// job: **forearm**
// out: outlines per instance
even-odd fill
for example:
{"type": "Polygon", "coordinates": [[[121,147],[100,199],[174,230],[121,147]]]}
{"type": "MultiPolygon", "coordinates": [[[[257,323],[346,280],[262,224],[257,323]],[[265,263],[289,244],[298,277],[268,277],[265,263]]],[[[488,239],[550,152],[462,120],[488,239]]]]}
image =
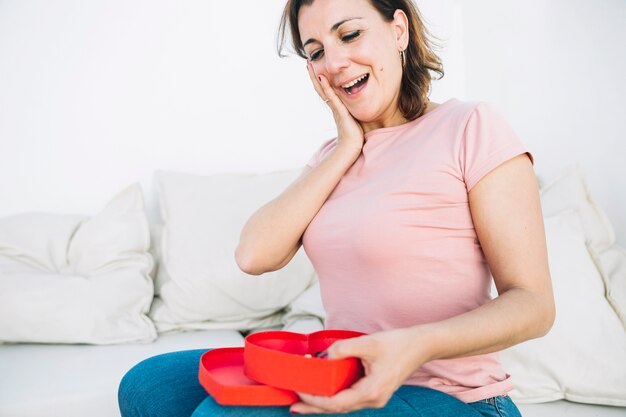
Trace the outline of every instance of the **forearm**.
{"type": "Polygon", "coordinates": [[[345,173],[360,154],[354,150],[338,146],[317,166],[296,180],[281,194],[255,212],[242,229],[239,245],[236,250],[236,259],[240,267],[247,272],[256,275],[282,267],[293,255],[299,246],[302,234],[345,173]]]}
{"type": "Polygon", "coordinates": [[[411,339],[418,340],[422,345],[416,360],[418,364],[431,360],[453,358],[489,353],[502,350],[520,342],[545,335],[552,325],[554,318],[554,305],[550,293],[535,292],[524,288],[513,288],[486,304],[470,312],[439,322],[410,328],[411,339]]]}

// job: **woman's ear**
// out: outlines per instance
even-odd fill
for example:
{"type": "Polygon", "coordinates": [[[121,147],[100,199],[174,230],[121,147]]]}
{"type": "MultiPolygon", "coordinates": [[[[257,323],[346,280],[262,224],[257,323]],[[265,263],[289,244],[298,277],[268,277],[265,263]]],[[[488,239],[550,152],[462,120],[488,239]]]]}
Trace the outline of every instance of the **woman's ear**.
{"type": "Polygon", "coordinates": [[[393,27],[396,38],[397,45],[399,51],[405,50],[407,48],[409,40],[409,24],[408,19],[405,13],[401,10],[397,9],[394,13],[393,21],[391,23],[393,27]]]}

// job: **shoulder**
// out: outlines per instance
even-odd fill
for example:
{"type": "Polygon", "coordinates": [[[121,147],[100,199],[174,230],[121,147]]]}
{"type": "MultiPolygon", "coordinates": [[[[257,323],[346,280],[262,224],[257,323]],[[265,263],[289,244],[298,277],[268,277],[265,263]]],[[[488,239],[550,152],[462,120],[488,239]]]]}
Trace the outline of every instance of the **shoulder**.
{"type": "Polygon", "coordinates": [[[438,123],[441,129],[451,129],[456,132],[462,137],[483,137],[487,138],[501,135],[514,136],[514,130],[504,115],[494,104],[483,101],[463,101],[454,99],[449,102],[444,103],[433,111],[441,110],[438,123]]]}
{"type": "Polygon", "coordinates": [[[431,111],[439,113],[441,117],[456,120],[463,125],[472,119],[489,118],[501,118],[502,116],[494,104],[482,101],[466,101],[455,99],[451,99],[441,104],[440,104],[431,111]]]}

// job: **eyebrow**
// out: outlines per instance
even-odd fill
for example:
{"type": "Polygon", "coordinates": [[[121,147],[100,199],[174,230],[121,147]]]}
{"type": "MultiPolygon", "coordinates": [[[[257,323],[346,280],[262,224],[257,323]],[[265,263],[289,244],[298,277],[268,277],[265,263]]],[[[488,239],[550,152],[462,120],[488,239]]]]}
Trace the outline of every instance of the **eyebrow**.
{"type": "MultiPolygon", "coordinates": [[[[331,27],[330,31],[331,33],[336,31],[340,26],[349,21],[359,19],[363,19],[360,17],[352,17],[354,18],[350,18],[342,20],[336,23],[331,27]]],[[[313,38],[309,38],[306,42],[303,43],[303,48],[309,44],[317,41],[317,40],[313,38]]]]}

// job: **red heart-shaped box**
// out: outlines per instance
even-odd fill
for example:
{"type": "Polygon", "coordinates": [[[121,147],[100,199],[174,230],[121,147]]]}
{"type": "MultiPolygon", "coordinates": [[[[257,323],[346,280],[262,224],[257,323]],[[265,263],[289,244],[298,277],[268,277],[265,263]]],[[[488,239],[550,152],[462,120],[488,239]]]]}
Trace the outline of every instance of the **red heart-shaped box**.
{"type": "Polygon", "coordinates": [[[249,335],[245,338],[244,361],[244,372],[246,376],[261,383],[275,387],[300,392],[326,396],[330,396],[351,385],[363,376],[363,369],[359,358],[349,358],[333,360],[315,357],[317,353],[325,351],[337,340],[352,338],[364,335],[364,333],[344,330],[323,330],[309,334],[303,334],[284,331],[269,331],[256,333],[249,335]]]}
{"type": "Polygon", "coordinates": [[[272,405],[289,405],[298,401],[298,397],[294,392],[277,388],[259,383],[245,376],[243,370],[244,348],[218,348],[206,352],[201,356],[199,371],[199,381],[216,402],[223,405],[265,406],[272,405]]]}

